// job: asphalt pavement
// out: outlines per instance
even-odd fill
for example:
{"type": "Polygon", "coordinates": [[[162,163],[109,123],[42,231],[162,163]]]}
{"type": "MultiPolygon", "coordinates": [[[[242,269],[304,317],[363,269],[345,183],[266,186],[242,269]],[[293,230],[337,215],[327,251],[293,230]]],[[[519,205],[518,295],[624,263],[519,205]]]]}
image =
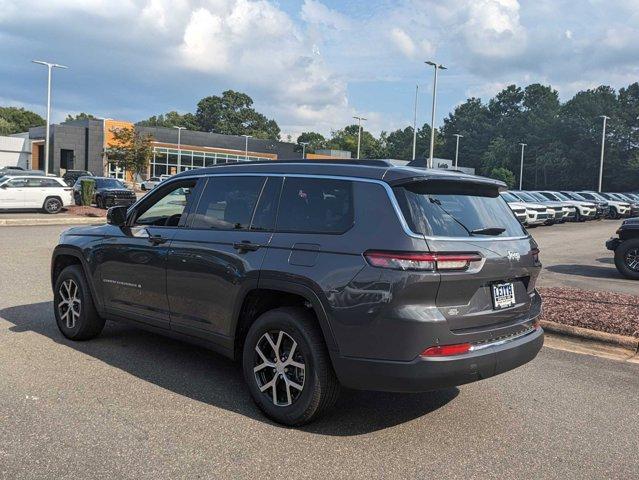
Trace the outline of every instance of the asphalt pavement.
{"type": "Polygon", "coordinates": [[[548,227],[538,227],[528,230],[538,243],[541,251],[540,258],[544,268],[538,283],[542,287],[569,287],[587,290],[602,290],[627,294],[639,294],[639,282],[625,278],[617,270],[614,264],[614,252],[605,249],[605,241],[614,236],[623,220],[600,220],[581,223],[568,223],[555,225],[548,227]]]}
{"type": "Polygon", "coordinates": [[[110,322],[101,336],[93,341],[73,343],[63,338],[54,325],[49,282],[49,255],[63,227],[1,227],[0,236],[0,478],[90,478],[94,479],[225,478],[581,478],[637,478],[639,469],[639,365],[544,348],[536,360],[518,369],[488,380],[438,392],[408,395],[343,391],[335,408],[324,418],[302,429],[284,428],[265,419],[251,401],[237,365],[207,350],[110,322]]]}

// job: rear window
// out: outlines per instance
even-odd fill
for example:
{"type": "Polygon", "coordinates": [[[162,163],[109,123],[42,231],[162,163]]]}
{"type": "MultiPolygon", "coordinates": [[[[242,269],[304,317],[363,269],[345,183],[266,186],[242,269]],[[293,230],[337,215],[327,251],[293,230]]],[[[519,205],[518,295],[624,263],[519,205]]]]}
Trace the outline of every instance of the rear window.
{"type": "Polygon", "coordinates": [[[470,194],[461,188],[452,185],[446,188],[445,193],[440,193],[441,189],[435,192],[429,189],[428,183],[424,182],[393,188],[403,214],[413,232],[431,236],[455,237],[488,236],[505,237],[525,235],[525,232],[507,204],[493,189],[484,193],[478,191],[470,194]]]}
{"type": "Polygon", "coordinates": [[[340,234],[346,232],[354,223],[352,181],[315,178],[303,178],[287,177],[285,181],[281,197],[277,225],[277,231],[282,232],[307,233],[340,234]]]}

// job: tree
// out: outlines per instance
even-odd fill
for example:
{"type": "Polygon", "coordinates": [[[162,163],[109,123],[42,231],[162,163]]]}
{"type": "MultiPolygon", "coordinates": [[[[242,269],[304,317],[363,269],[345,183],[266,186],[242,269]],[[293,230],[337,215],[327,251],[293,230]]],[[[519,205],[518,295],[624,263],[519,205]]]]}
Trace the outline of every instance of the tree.
{"type": "Polygon", "coordinates": [[[65,122],[67,122],[79,120],[96,120],[99,118],[92,114],[88,114],[84,112],[74,115],[68,114],[65,120],[65,122]]]}
{"type": "MultiPolygon", "coordinates": [[[[358,125],[354,124],[331,133],[331,138],[327,143],[327,147],[333,149],[350,151],[353,158],[357,157],[358,131],[358,125]]],[[[360,158],[383,158],[385,153],[382,143],[369,132],[362,128],[360,148],[360,158]]]]}
{"type": "Polygon", "coordinates": [[[116,166],[131,172],[134,174],[134,179],[140,177],[142,173],[146,171],[153,156],[152,138],[151,135],[142,135],[131,127],[125,127],[123,128],[113,128],[111,131],[113,135],[113,139],[110,147],[105,150],[108,161],[116,164],[116,166]]]}
{"type": "Polygon", "coordinates": [[[153,116],[146,120],[138,122],[136,125],[142,126],[171,128],[176,126],[183,127],[189,130],[199,130],[199,127],[196,118],[192,113],[180,114],[176,111],[171,111],[165,114],[161,114],[157,116],[153,116]]]}
{"type": "Polygon", "coordinates": [[[507,184],[508,188],[513,188],[515,184],[515,176],[512,171],[506,168],[502,167],[495,167],[488,173],[488,177],[503,181],[507,184]]]}
{"type": "Polygon", "coordinates": [[[325,148],[326,144],[326,138],[322,134],[315,132],[304,132],[297,138],[295,150],[300,152],[303,150],[302,143],[307,143],[305,150],[308,153],[313,153],[319,149],[325,148]]]}
{"type": "Polygon", "coordinates": [[[23,108],[13,107],[0,107],[0,119],[5,120],[4,127],[6,134],[22,133],[28,131],[30,128],[45,125],[45,120],[39,115],[23,108]]]}
{"type": "Polygon", "coordinates": [[[280,128],[274,120],[268,119],[252,107],[253,101],[251,97],[244,93],[228,90],[223,92],[222,96],[211,96],[201,99],[197,105],[197,110],[195,115],[199,130],[231,135],[250,135],[254,137],[263,139],[280,140],[280,128]]]}
{"type": "Polygon", "coordinates": [[[8,135],[12,134],[15,127],[10,122],[3,118],[0,118],[0,135],[8,135]]]}

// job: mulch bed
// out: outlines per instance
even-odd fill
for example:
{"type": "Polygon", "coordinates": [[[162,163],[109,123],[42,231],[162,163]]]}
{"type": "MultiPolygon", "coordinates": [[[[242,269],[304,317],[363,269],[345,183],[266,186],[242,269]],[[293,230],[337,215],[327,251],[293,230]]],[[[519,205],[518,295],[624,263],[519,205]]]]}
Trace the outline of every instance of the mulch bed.
{"type": "Polygon", "coordinates": [[[73,216],[96,217],[106,217],[106,210],[91,206],[81,206],[76,205],[67,207],[66,214],[73,216]]]}
{"type": "Polygon", "coordinates": [[[598,291],[589,291],[571,288],[557,288],[538,288],[544,302],[542,319],[568,325],[596,330],[609,333],[631,336],[639,338],[639,296],[598,291]]]}

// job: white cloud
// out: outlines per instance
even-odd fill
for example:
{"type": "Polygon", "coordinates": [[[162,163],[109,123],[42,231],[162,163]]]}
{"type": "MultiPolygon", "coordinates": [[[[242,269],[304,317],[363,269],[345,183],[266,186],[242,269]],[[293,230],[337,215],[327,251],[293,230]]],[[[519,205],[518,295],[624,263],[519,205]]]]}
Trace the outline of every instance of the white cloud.
{"type": "Polygon", "coordinates": [[[308,24],[325,26],[341,30],[348,28],[351,23],[347,17],[334,10],[330,9],[319,1],[315,0],[305,0],[301,10],[301,18],[308,24]]]}

